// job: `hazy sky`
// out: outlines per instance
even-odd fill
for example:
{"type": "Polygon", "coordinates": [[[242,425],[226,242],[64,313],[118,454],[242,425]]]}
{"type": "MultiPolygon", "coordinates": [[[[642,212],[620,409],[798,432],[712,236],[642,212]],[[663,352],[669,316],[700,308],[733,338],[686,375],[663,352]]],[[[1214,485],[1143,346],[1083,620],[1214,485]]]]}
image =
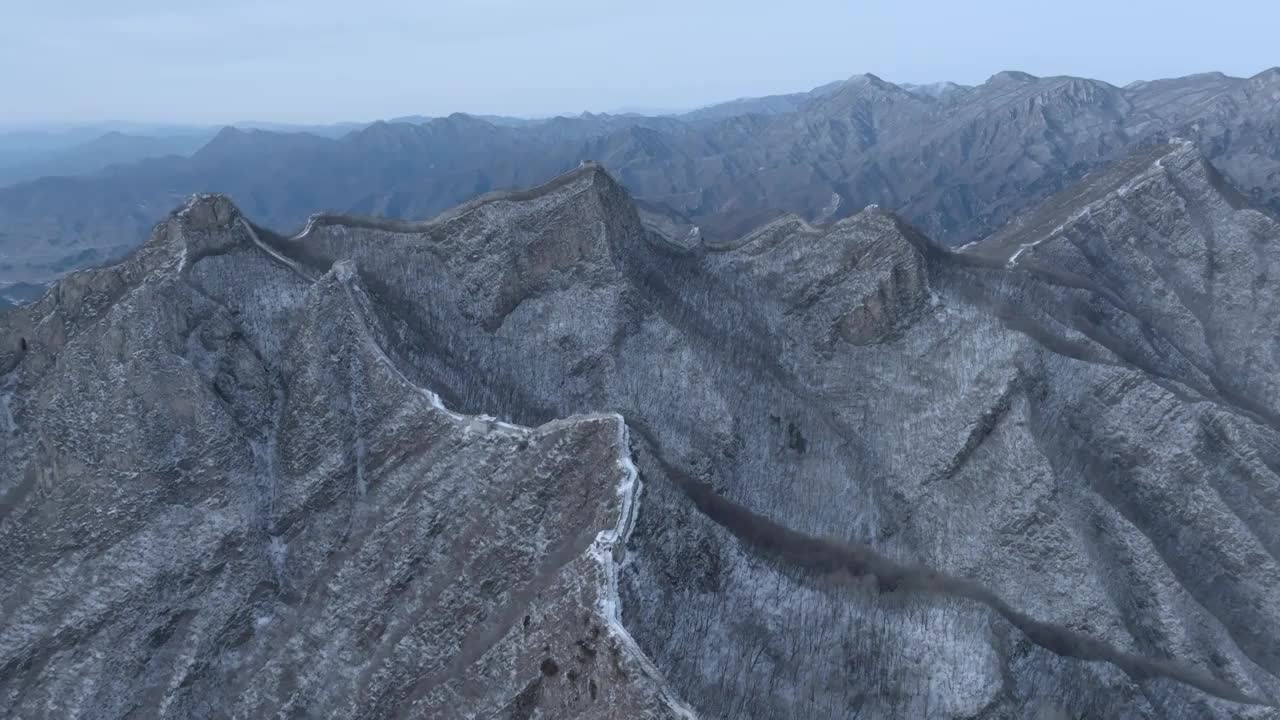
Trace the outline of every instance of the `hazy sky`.
{"type": "Polygon", "coordinates": [[[1096,77],[1117,83],[1210,70],[1247,76],[1280,63],[1280,3],[1275,0],[1071,0],[1051,3],[1024,0],[255,0],[0,0],[0,83],[0,125],[109,120],[221,123],[242,120],[324,122],[458,111],[530,115],[640,108],[685,108],[742,96],[796,91],[866,71],[896,82],[954,81],[975,83],[1002,69],[1096,77]]]}

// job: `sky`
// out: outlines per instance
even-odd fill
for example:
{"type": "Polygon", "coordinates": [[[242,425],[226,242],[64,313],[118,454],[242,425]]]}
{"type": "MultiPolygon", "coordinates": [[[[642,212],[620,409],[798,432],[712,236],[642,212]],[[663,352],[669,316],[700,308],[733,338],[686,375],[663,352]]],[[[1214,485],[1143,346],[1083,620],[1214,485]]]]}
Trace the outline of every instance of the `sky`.
{"type": "Polygon", "coordinates": [[[1119,83],[1215,70],[1246,77],[1280,63],[1280,3],[1273,0],[1078,0],[1050,3],[1014,0],[497,0],[0,0],[0,89],[0,126],[129,121],[204,124],[256,121],[319,123],[462,112],[534,116],[594,111],[685,109],[739,97],[799,91],[866,71],[895,82],[981,82],[999,70],[1016,69],[1039,75],[1071,74],[1119,83]]]}

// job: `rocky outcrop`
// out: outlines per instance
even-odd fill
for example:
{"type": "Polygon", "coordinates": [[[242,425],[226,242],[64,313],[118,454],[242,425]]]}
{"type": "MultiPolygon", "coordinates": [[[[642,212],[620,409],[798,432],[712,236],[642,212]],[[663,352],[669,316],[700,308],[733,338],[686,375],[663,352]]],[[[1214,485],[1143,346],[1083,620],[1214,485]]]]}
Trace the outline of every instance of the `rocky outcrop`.
{"type": "Polygon", "coordinates": [[[1280,439],[1269,388],[1272,291],[1260,279],[1280,232],[1273,218],[1247,207],[1191,147],[1155,148],[1051,202],[1018,229],[958,253],[941,249],[894,215],[874,207],[824,227],[787,217],[731,243],[672,241],[648,230],[622,187],[591,163],[533,191],[490,195],[425,223],[318,215],[291,238],[252,225],[224,197],[202,197],[168,220],[132,259],[116,267],[72,276],[38,304],[0,315],[0,364],[9,411],[3,461],[24,473],[4,480],[3,541],[19,548],[0,564],[6,614],[23,619],[0,633],[0,699],[11,712],[91,716],[163,710],[173,715],[270,714],[296,709],[418,716],[599,716],[1021,718],[1044,712],[1078,717],[1268,718],[1279,695],[1280,439]],[[627,457],[646,487],[637,506],[627,457]]]}

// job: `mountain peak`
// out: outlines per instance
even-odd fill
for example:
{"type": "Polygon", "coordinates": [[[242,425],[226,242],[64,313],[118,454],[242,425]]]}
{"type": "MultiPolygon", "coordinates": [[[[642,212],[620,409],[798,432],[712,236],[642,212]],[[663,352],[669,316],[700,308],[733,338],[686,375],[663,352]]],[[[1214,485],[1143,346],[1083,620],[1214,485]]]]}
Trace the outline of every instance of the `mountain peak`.
{"type": "MultiPolygon", "coordinates": [[[[1256,88],[1274,89],[1280,95],[1280,66],[1267,69],[1255,75],[1247,81],[1256,88]]],[[[1280,99],[1279,95],[1276,99],[1280,99]]]]}
{"type": "Polygon", "coordinates": [[[193,230],[209,230],[230,227],[240,216],[239,210],[228,196],[218,193],[199,193],[191,196],[175,213],[175,217],[180,220],[185,228],[193,230]]]}
{"type": "MultiPolygon", "coordinates": [[[[256,245],[265,249],[260,240],[258,233],[229,196],[218,193],[202,193],[191,196],[184,205],[172,213],[170,222],[159,226],[150,244],[168,248],[160,255],[180,258],[176,268],[188,266],[207,256],[221,254],[234,247],[256,245]]],[[[160,267],[169,266],[168,262],[147,261],[143,264],[150,270],[160,267]]]]}
{"type": "Polygon", "coordinates": [[[807,107],[819,109],[824,114],[845,114],[850,103],[861,104],[869,102],[876,103],[890,103],[902,100],[920,100],[918,96],[898,85],[884,80],[877,76],[869,73],[851,77],[829,93],[816,96],[807,103],[807,107]]]}
{"type": "Polygon", "coordinates": [[[834,97],[839,95],[841,91],[850,92],[860,96],[902,96],[916,95],[902,85],[887,81],[874,74],[867,73],[853,76],[832,91],[818,97],[834,97]]]}
{"type": "Polygon", "coordinates": [[[985,83],[990,84],[1025,83],[1033,82],[1039,79],[1038,77],[1025,72],[1019,71],[1008,70],[999,72],[991,76],[985,83]]]}
{"type": "Polygon", "coordinates": [[[874,87],[880,89],[895,89],[897,86],[884,80],[875,74],[867,73],[852,76],[846,83],[856,86],[865,86],[874,87]]]}
{"type": "Polygon", "coordinates": [[[196,159],[220,158],[229,155],[240,157],[246,154],[252,154],[277,151],[283,147],[294,146],[300,143],[308,146],[313,142],[323,142],[322,138],[304,133],[279,132],[257,129],[244,129],[233,126],[226,126],[192,156],[196,159]]]}
{"type": "Polygon", "coordinates": [[[227,147],[231,147],[240,142],[249,135],[249,132],[234,126],[228,126],[224,127],[215,134],[204,147],[204,149],[227,147]]]}
{"type": "Polygon", "coordinates": [[[968,87],[951,81],[940,81],[936,82],[923,84],[902,84],[900,87],[915,94],[939,99],[962,90],[968,89],[968,87]]]}
{"type": "Polygon", "coordinates": [[[441,120],[455,126],[490,127],[494,126],[489,122],[484,119],[468,113],[456,112],[442,118],[438,118],[434,120],[441,120]]]}

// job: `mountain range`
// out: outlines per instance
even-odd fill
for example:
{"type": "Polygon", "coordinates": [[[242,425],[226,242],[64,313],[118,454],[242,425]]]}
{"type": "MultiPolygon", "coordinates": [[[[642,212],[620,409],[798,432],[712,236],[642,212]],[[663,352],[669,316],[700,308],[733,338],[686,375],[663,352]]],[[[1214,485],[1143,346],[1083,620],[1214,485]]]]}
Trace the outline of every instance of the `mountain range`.
{"type": "Polygon", "coordinates": [[[6,167],[0,167],[0,186],[15,184],[22,181],[52,176],[73,176],[89,174],[105,170],[114,165],[133,163],[144,159],[171,156],[189,156],[209,141],[211,135],[199,134],[164,136],[133,135],[112,131],[88,141],[64,148],[48,151],[6,167]]]}
{"type": "Polygon", "coordinates": [[[677,116],[591,115],[528,121],[460,115],[367,125],[337,137],[226,128],[190,157],[153,158],[79,177],[45,178],[0,189],[0,282],[45,282],[67,271],[119,257],[147,237],[150,227],[191,192],[222,191],[266,226],[299,228],[313,212],[337,211],[405,218],[427,217],[490,190],[534,185],[589,160],[601,162],[627,188],[650,220],[671,232],[697,230],[704,242],[727,242],[786,212],[819,224],[842,219],[873,203],[893,210],[944,245],[955,247],[983,238],[1053,194],[1116,159],[1175,137],[1193,140],[1212,164],[1259,206],[1280,209],[1280,68],[1245,79],[1213,73],[1116,87],[1105,82],[1071,77],[1038,78],[1019,72],[1001,72],[980,85],[899,86],[867,74],[798,94],[737,101],[677,116]]]}
{"type": "Polygon", "coordinates": [[[623,121],[588,117],[516,130],[461,116],[417,126],[376,125],[341,140],[227,131],[183,165],[258,189],[188,197],[119,263],[63,276],[36,302],[0,313],[0,641],[0,710],[12,717],[980,718],[1275,719],[1280,690],[1280,311],[1271,263],[1280,263],[1280,221],[1238,177],[1269,168],[1263,120],[1225,112],[1211,125],[1206,107],[1263,101],[1271,80],[1194,79],[1126,91],[1078,80],[1005,77],[931,101],[866,77],[777,115],[746,115],[701,129],[667,118],[591,135],[584,128],[623,121]],[[828,144],[885,164],[842,188],[903,198],[916,181],[939,198],[921,224],[944,229],[945,244],[887,206],[782,215],[734,238],[756,201],[799,202],[822,188],[817,166],[791,161],[828,144]],[[674,195],[632,198],[686,156],[677,145],[716,159],[680,182],[717,178],[736,153],[758,153],[791,179],[740,189],[741,217],[675,206],[674,195]],[[576,166],[529,191],[491,192],[423,222],[337,213],[313,215],[296,235],[273,232],[258,214],[358,195],[380,177],[388,186],[347,203],[374,213],[413,214],[453,196],[514,182],[564,161],[576,166]],[[902,159],[911,156],[976,180],[953,187],[902,159]],[[911,126],[967,143],[894,140],[889,128],[911,126]],[[662,233],[657,219],[706,223],[717,232],[662,233]],[[1187,122],[1199,133],[1173,143],[1142,139],[1187,122]],[[559,146],[596,152],[604,164],[542,155],[559,146]],[[1029,211],[975,242],[976,231],[1025,206],[1029,211]],[[324,157],[325,190],[299,189],[324,157]],[[965,103],[988,96],[985,119],[965,103]],[[434,158],[430,178],[412,160],[434,158]]]}

